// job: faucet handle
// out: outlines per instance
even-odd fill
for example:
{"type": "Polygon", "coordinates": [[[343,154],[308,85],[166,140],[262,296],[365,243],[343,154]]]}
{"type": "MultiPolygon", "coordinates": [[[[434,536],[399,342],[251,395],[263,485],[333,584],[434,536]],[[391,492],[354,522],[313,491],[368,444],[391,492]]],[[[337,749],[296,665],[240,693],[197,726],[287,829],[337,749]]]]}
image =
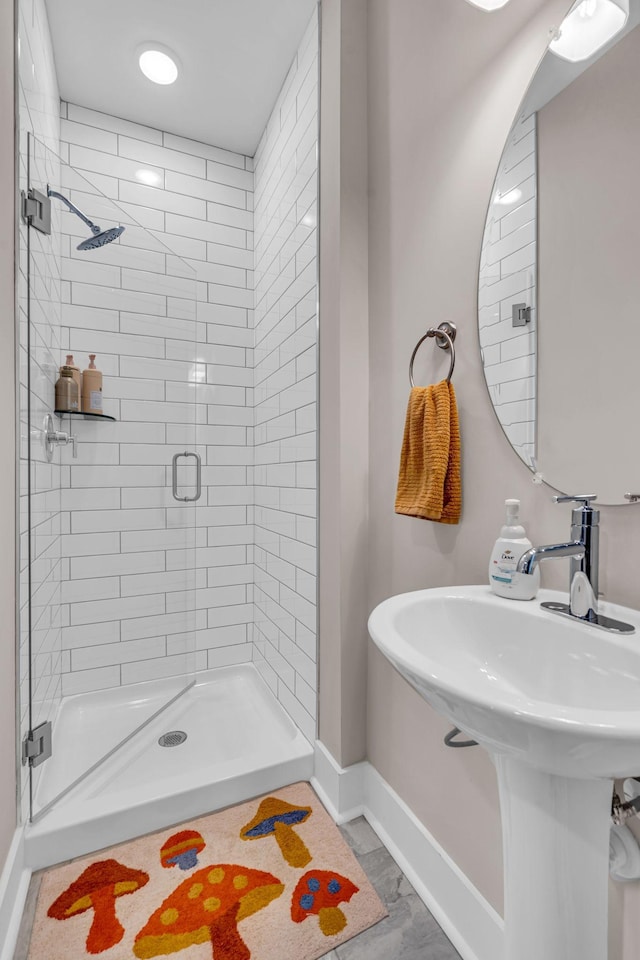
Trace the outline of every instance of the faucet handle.
{"type": "Polygon", "coordinates": [[[585,506],[588,506],[590,502],[597,500],[597,495],[556,495],[551,498],[556,503],[572,502],[581,503],[585,506]]]}
{"type": "Polygon", "coordinates": [[[600,511],[591,506],[591,503],[597,499],[597,495],[557,495],[552,498],[555,503],[563,503],[568,502],[580,504],[580,506],[574,507],[572,511],[572,535],[576,527],[596,527],[599,525],[600,511]]]}

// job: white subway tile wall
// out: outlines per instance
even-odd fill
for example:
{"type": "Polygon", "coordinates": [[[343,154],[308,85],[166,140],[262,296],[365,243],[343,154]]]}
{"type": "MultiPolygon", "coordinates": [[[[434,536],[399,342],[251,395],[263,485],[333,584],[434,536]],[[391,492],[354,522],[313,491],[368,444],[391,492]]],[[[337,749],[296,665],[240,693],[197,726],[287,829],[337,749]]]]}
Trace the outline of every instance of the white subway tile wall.
{"type": "Polygon", "coordinates": [[[255,517],[254,655],[256,664],[286,710],[309,739],[316,736],[316,406],[317,308],[317,184],[318,24],[314,14],[297,53],[255,156],[255,517]]]}
{"type": "MultiPolygon", "coordinates": [[[[75,249],[87,235],[79,219],[54,201],[52,239],[32,234],[31,423],[36,429],[52,407],[58,368],[68,352],[83,369],[91,351],[104,375],[104,409],[116,422],[55,421],[78,436],[77,461],[68,447],[55,450],[52,466],[36,447],[32,475],[32,588],[34,723],[54,716],[59,697],[254,660],[281,703],[308,737],[316,736],[316,399],[317,289],[316,282],[318,33],[315,15],[297,54],[254,159],[59,101],[43,0],[21,5],[21,115],[23,124],[63,158],[61,165],[43,151],[34,171],[43,188],[50,181],[99,224],[123,223],[127,228],[120,241],[89,253],[75,249]],[[188,448],[202,455],[203,496],[196,510],[171,497],[171,456],[188,448]]],[[[26,315],[26,230],[22,226],[20,271],[21,445],[21,703],[23,735],[29,723],[27,530],[28,346],[26,315]]],[[[26,150],[21,151],[21,187],[26,184],[26,150]]],[[[27,776],[23,778],[23,813],[28,813],[27,776]]]]}
{"type": "Polygon", "coordinates": [[[502,158],[488,215],[481,257],[479,293],[480,342],[483,355],[485,374],[495,410],[508,438],[525,463],[535,468],[536,446],[535,420],[536,416],[536,332],[537,326],[536,281],[537,258],[536,249],[536,118],[534,113],[514,126],[502,158]],[[520,328],[512,325],[513,304],[526,304],[530,309],[530,322],[520,328]]]}
{"type": "MultiPolygon", "coordinates": [[[[42,441],[43,422],[51,406],[60,350],[60,220],[58,211],[53,211],[53,231],[50,237],[31,229],[29,258],[27,226],[19,219],[18,316],[20,456],[19,581],[19,710],[20,740],[24,739],[31,724],[35,726],[53,718],[61,696],[60,672],[62,667],[60,594],[63,569],[61,557],[61,491],[65,478],[58,464],[47,462],[42,441]],[[32,636],[31,717],[30,712],[29,626],[32,636]],[[29,328],[28,270],[31,274],[30,332],[29,328]],[[29,442],[31,447],[31,466],[29,472],[29,442]]],[[[19,189],[27,191],[27,159],[30,152],[31,183],[42,191],[48,183],[59,183],[59,96],[44,0],[34,0],[19,7],[19,114],[20,128],[19,189]],[[28,153],[27,133],[34,136],[28,153]]],[[[29,814],[29,767],[21,766],[21,813],[23,821],[29,814]]],[[[42,769],[35,768],[35,784],[42,769]]]]}
{"type": "Polygon", "coordinates": [[[63,104],[62,139],[71,163],[157,238],[185,258],[142,248],[139,234],[129,235],[91,262],[74,250],[78,222],[67,216],[62,221],[72,242],[64,248],[63,277],[69,284],[69,301],[62,310],[70,350],[99,352],[111,412],[122,420],[118,425],[80,424],[79,461],[70,465],[71,489],[64,547],[69,560],[63,645],[70,651],[63,691],[98,688],[181,671],[179,654],[195,645],[195,670],[254,659],[275,693],[309,737],[315,736],[316,364],[317,24],[314,18],[306,33],[256,155],[253,159],[114,119],[71,104],[63,104]],[[203,500],[196,513],[195,555],[184,542],[184,512],[167,493],[167,457],[180,448],[187,406],[195,412],[197,449],[203,455],[203,500]],[[156,187],[139,183],[140,170],[157,178],[156,187]],[[195,275],[195,289],[185,275],[184,262],[195,275]],[[194,293],[196,312],[190,315],[189,292],[194,293]]]}
{"type": "Polygon", "coordinates": [[[94,219],[131,221],[120,242],[89,253],[75,250],[85,228],[71,214],[63,217],[62,278],[69,283],[69,302],[62,307],[64,345],[83,368],[89,352],[98,353],[97,366],[104,371],[105,411],[117,417],[118,423],[86,422],[74,424],[79,439],[77,462],[69,458],[70,490],[64,501],[67,580],[63,589],[63,647],[70,652],[63,677],[63,694],[100,689],[251,659],[252,511],[253,493],[249,475],[252,463],[253,311],[252,176],[247,158],[63,102],[61,127],[62,149],[80,175],[105,193],[106,199],[80,186],[74,169],[67,183],[72,199],[94,219]],[[172,498],[170,468],[173,455],[187,449],[201,454],[203,493],[197,507],[180,504],[172,498]],[[133,226],[133,220],[147,227],[151,235],[133,226]]]}

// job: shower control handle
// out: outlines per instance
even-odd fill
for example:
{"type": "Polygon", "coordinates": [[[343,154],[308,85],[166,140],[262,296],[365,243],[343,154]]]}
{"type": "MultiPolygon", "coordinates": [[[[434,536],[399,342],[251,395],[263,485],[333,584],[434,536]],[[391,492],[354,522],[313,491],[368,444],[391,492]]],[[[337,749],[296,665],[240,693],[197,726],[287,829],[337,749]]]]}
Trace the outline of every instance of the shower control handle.
{"type": "Polygon", "coordinates": [[[55,430],[53,420],[49,413],[45,419],[44,428],[44,438],[47,460],[51,462],[53,455],[53,449],[55,445],[65,445],[72,444],[72,457],[77,460],[77,440],[76,436],[66,432],[55,430]]]}
{"type": "Polygon", "coordinates": [[[185,451],[184,452],[175,454],[172,460],[172,492],[175,500],[183,502],[194,502],[200,499],[202,490],[201,479],[201,456],[195,452],[185,451]],[[181,457],[190,458],[194,458],[196,462],[196,491],[194,496],[180,496],[178,492],[178,462],[181,457]]]}

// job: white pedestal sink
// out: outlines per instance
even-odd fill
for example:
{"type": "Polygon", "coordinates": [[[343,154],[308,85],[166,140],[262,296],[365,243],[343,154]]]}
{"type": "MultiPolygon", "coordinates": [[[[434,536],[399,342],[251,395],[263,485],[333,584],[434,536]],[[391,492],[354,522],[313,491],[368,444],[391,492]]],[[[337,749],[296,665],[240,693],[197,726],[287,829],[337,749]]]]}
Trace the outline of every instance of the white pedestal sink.
{"type": "Polygon", "coordinates": [[[543,611],[539,602],[567,599],[562,594],[542,590],[534,602],[518,602],[495,597],[487,586],[467,586],[419,591],[390,598],[374,609],[369,621],[370,636],[393,665],[433,707],[480,743],[492,755],[498,775],[503,830],[505,882],[505,960],[607,960],[607,897],[612,779],[640,775],[640,613],[610,604],[601,605],[601,612],[634,625],[637,633],[625,637],[543,611]]]}

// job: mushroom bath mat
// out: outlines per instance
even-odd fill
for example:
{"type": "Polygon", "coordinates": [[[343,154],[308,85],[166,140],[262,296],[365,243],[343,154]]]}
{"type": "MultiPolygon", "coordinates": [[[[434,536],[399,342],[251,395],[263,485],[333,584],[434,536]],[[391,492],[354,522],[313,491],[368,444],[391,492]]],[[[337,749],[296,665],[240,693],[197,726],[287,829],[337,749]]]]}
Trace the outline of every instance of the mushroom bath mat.
{"type": "Polygon", "coordinates": [[[152,834],[48,871],[42,878],[28,960],[81,960],[89,956],[107,960],[145,960],[182,954],[188,960],[315,960],[385,917],[387,912],[331,818],[307,783],[299,783],[257,799],[171,829],[152,834]]]}

